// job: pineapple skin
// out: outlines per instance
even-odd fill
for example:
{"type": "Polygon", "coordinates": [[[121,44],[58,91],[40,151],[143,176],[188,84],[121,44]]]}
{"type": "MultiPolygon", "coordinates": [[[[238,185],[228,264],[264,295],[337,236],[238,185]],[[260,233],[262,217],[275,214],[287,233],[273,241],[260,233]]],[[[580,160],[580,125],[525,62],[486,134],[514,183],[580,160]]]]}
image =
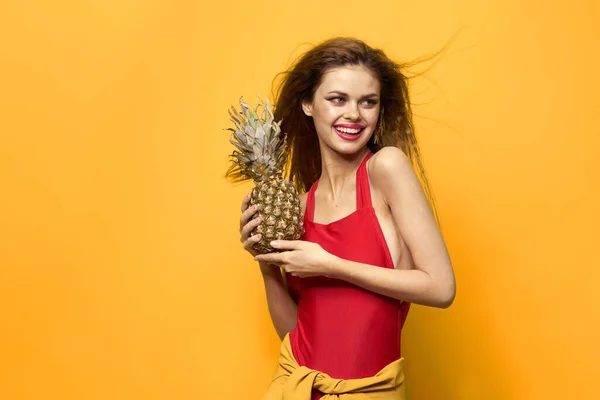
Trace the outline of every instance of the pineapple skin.
{"type": "Polygon", "coordinates": [[[258,205],[258,210],[252,219],[262,217],[262,222],[252,231],[251,235],[262,234],[261,240],[254,245],[254,249],[262,254],[278,251],[270,246],[270,242],[274,240],[299,240],[304,232],[303,219],[303,215],[298,194],[294,186],[289,180],[275,177],[257,182],[251,193],[250,205],[258,205]]]}

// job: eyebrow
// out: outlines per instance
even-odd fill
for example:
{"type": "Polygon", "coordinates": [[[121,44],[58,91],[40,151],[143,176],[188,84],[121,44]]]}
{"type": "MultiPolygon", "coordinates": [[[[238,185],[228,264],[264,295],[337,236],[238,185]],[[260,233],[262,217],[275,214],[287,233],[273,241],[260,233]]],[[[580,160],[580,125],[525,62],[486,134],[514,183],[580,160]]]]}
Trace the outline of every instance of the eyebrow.
{"type": "MultiPolygon", "coordinates": [[[[329,92],[326,94],[331,94],[336,93],[344,96],[348,96],[348,94],[344,92],[336,90],[334,90],[329,92]]],[[[363,96],[361,97],[363,98],[375,97],[379,96],[375,93],[370,93],[363,96]]]]}

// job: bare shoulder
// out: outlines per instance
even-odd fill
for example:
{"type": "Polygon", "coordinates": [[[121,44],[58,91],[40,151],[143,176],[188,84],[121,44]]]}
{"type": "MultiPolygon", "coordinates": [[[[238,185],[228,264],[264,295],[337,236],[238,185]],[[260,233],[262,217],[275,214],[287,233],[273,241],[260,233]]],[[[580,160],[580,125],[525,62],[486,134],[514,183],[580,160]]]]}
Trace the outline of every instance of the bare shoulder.
{"type": "Polygon", "coordinates": [[[399,148],[391,146],[387,146],[378,151],[369,161],[368,168],[368,172],[373,185],[377,187],[384,187],[393,183],[399,183],[407,179],[416,178],[410,161],[404,152],[399,148]]]}
{"type": "Polygon", "coordinates": [[[299,198],[302,212],[304,213],[306,208],[306,204],[308,196],[308,192],[305,193],[301,194],[300,193],[299,198]]]}

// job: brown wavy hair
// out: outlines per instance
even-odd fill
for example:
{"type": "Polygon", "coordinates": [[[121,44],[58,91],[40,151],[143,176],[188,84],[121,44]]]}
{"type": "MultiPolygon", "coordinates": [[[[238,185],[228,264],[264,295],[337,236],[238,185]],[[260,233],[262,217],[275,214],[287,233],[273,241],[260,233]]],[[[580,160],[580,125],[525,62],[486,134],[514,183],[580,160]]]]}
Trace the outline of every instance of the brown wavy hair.
{"type": "Polygon", "coordinates": [[[312,118],[304,114],[301,106],[304,101],[311,102],[324,73],[332,67],[351,65],[362,65],[372,71],[379,79],[381,88],[380,102],[382,110],[377,128],[381,128],[376,143],[372,136],[367,145],[373,153],[386,146],[394,146],[400,148],[410,160],[421,182],[436,219],[439,222],[434,200],[423,165],[417,138],[414,132],[408,86],[408,80],[403,71],[421,61],[399,64],[390,59],[382,50],[372,48],[362,41],[352,37],[337,37],[328,40],[312,48],[305,53],[287,70],[277,75],[273,83],[274,115],[276,121],[282,120],[281,129],[286,136],[289,148],[287,164],[287,175],[300,193],[306,192],[321,175],[321,161],[318,137],[312,118]],[[279,84],[274,83],[280,78],[279,84]]]}

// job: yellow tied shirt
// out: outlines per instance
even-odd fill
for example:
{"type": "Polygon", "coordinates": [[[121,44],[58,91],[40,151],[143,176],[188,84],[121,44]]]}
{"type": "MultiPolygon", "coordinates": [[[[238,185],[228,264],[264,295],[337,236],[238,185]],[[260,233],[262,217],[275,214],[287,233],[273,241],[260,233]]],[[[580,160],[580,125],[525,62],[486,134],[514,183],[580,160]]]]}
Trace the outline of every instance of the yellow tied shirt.
{"type": "Polygon", "coordinates": [[[324,373],[299,365],[294,358],[289,340],[289,335],[286,335],[282,343],[277,369],[273,377],[271,385],[262,400],[310,400],[312,389],[316,389],[324,394],[321,400],[405,400],[405,391],[403,367],[403,357],[387,365],[376,376],[357,379],[335,379],[324,373]]]}

